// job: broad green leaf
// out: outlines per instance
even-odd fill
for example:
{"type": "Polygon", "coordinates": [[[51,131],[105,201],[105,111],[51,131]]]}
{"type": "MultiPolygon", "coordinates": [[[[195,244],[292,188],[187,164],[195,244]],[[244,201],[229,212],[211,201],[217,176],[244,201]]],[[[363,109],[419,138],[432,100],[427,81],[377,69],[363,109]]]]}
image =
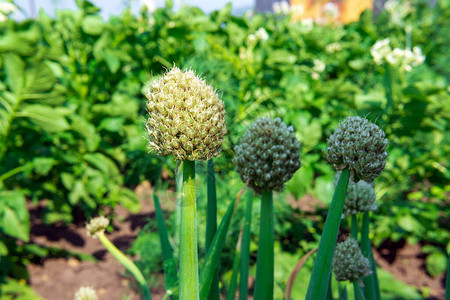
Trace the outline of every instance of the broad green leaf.
{"type": "Polygon", "coordinates": [[[56,160],[50,157],[36,157],[38,158],[34,158],[33,161],[34,169],[38,174],[46,176],[57,162],[56,160]]]}
{"type": "MultiPolygon", "coordinates": [[[[28,105],[24,106],[20,112],[20,116],[29,118],[31,122],[32,122],[46,131],[51,132],[55,132],[67,130],[70,127],[65,117],[66,112],[47,106],[36,104],[32,105],[28,105]]],[[[19,112],[17,115],[19,116],[19,112]]]]}
{"type": "Polygon", "coordinates": [[[294,64],[297,58],[296,55],[295,55],[290,52],[286,50],[281,49],[277,49],[270,53],[268,58],[267,59],[267,64],[271,65],[282,64],[294,64]]]}
{"type": "Polygon", "coordinates": [[[139,200],[139,199],[134,192],[126,188],[122,188],[119,192],[119,195],[118,195],[120,203],[128,210],[133,213],[137,213],[140,211],[141,207],[139,200]]]}
{"type": "Polygon", "coordinates": [[[19,56],[15,54],[10,53],[5,56],[4,63],[4,71],[6,74],[6,81],[10,90],[14,92],[17,96],[21,93],[24,86],[24,73],[25,65],[19,56]]]}
{"type": "Polygon", "coordinates": [[[3,256],[9,255],[8,254],[9,252],[7,247],[1,240],[0,242],[0,257],[3,256]]]}
{"type": "Polygon", "coordinates": [[[88,34],[91,35],[99,35],[103,32],[105,24],[101,16],[97,15],[93,16],[86,16],[83,21],[82,26],[83,31],[88,34]]]}
{"type": "Polygon", "coordinates": [[[104,48],[104,53],[103,57],[111,73],[115,74],[120,67],[120,60],[114,52],[108,48],[106,48],[105,50],[104,48]]]}
{"type": "Polygon", "coordinates": [[[29,240],[29,224],[22,223],[17,214],[10,208],[6,206],[4,209],[2,220],[2,228],[4,233],[12,237],[17,238],[26,242],[30,241],[29,240]]]}
{"type": "Polygon", "coordinates": [[[434,252],[426,257],[426,268],[429,274],[433,277],[437,276],[444,273],[446,269],[447,259],[446,255],[440,251],[438,252],[434,252]]]}

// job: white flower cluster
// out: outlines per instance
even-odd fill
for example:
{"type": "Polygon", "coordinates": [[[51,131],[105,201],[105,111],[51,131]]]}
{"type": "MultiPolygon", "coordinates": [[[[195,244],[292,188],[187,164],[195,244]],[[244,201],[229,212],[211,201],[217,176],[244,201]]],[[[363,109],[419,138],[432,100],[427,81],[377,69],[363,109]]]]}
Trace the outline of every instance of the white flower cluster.
{"type": "Polygon", "coordinates": [[[94,289],[90,287],[80,287],[76,293],[74,297],[74,300],[98,300],[97,294],[96,293],[94,289]]]}
{"type": "Polygon", "coordinates": [[[385,10],[390,14],[392,22],[399,25],[403,24],[403,21],[406,16],[412,12],[411,2],[407,1],[395,0],[388,0],[384,5],[385,10]]]}
{"type": "Polygon", "coordinates": [[[371,55],[373,56],[375,63],[379,65],[385,62],[389,63],[391,65],[398,66],[400,69],[408,72],[412,70],[412,68],[421,64],[425,61],[425,57],[422,53],[421,47],[414,46],[412,50],[408,49],[404,49],[396,48],[392,49],[389,44],[390,44],[390,39],[388,38],[376,42],[371,49],[371,55]]]}
{"type": "Polygon", "coordinates": [[[288,1],[282,1],[278,2],[274,2],[272,5],[272,9],[275,14],[282,15],[286,15],[290,13],[290,7],[288,1]]]}
{"type": "Polygon", "coordinates": [[[264,28],[260,27],[254,34],[250,34],[247,38],[248,42],[251,43],[255,43],[259,41],[263,41],[264,42],[268,40],[269,38],[269,36],[267,32],[264,28]]]}
{"type": "Polygon", "coordinates": [[[318,80],[320,76],[319,73],[321,73],[325,70],[326,66],[325,63],[318,59],[314,59],[313,61],[313,65],[314,64],[312,68],[313,72],[311,76],[313,80],[318,80]]]}
{"type": "Polygon", "coordinates": [[[8,19],[8,15],[17,11],[17,7],[12,3],[8,2],[0,2],[0,22],[4,22],[8,19]]]}
{"type": "Polygon", "coordinates": [[[314,26],[314,20],[311,18],[306,18],[301,20],[301,24],[307,32],[312,30],[314,26]]]}
{"type": "Polygon", "coordinates": [[[334,43],[328,44],[325,49],[327,53],[333,53],[338,52],[342,50],[342,48],[341,44],[340,44],[336,42],[334,43]]]}
{"type": "Polygon", "coordinates": [[[304,6],[301,4],[292,5],[290,6],[288,1],[281,1],[279,2],[274,2],[272,5],[272,9],[274,13],[274,14],[281,15],[285,15],[292,14],[298,16],[303,14],[304,10],[304,6]]]}
{"type": "Polygon", "coordinates": [[[142,0],[141,2],[141,6],[143,7],[145,6],[147,11],[151,14],[154,12],[155,12],[156,8],[155,0],[142,0]]]}
{"type": "Polygon", "coordinates": [[[327,3],[322,7],[325,17],[330,18],[337,18],[341,15],[340,14],[339,8],[336,3],[330,2],[327,3]]]}

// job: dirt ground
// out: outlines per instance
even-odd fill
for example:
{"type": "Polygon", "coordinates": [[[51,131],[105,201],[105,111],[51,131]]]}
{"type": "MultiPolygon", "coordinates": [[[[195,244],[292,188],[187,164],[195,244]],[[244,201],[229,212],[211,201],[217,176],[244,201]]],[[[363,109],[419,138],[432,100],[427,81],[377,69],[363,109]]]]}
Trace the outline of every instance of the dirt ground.
{"type": "MultiPolygon", "coordinates": [[[[32,227],[31,232],[31,242],[41,245],[50,246],[57,246],[67,250],[93,255],[98,259],[97,263],[90,261],[80,261],[74,258],[45,258],[38,264],[31,264],[28,268],[31,280],[31,285],[39,295],[48,300],[71,300],[77,289],[82,286],[89,286],[95,289],[100,299],[117,300],[136,300],[141,299],[133,289],[133,283],[124,276],[124,268],[106,251],[98,240],[86,237],[84,222],[68,226],[44,226],[39,217],[42,207],[30,207],[32,227]]],[[[400,243],[386,243],[374,252],[375,259],[382,268],[393,274],[395,278],[418,288],[427,287],[431,290],[431,299],[445,299],[445,288],[444,275],[433,279],[425,272],[425,258],[421,251],[420,245],[409,245],[401,241],[400,243]]],[[[147,182],[137,188],[136,192],[142,200],[142,211],[138,214],[133,215],[120,207],[116,209],[117,219],[124,222],[115,221],[116,230],[107,236],[120,250],[127,250],[148,217],[154,217],[154,208],[151,200],[152,190],[147,182]]],[[[153,300],[163,299],[164,294],[163,287],[151,291],[153,300]]],[[[163,278],[161,273],[161,287],[163,278]]],[[[169,201],[169,206],[174,204],[169,201]]]]}

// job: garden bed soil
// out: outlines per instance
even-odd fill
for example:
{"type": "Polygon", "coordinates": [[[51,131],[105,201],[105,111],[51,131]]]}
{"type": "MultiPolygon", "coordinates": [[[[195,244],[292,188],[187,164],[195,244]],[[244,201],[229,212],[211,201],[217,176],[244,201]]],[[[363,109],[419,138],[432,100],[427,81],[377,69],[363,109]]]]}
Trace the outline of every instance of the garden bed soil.
{"type": "MultiPolygon", "coordinates": [[[[108,253],[97,239],[87,237],[85,231],[85,221],[80,221],[68,226],[46,226],[41,223],[40,214],[43,208],[41,204],[37,206],[29,206],[32,224],[31,233],[31,242],[43,246],[56,246],[71,251],[92,255],[97,258],[98,262],[88,261],[81,261],[74,258],[44,258],[38,263],[29,264],[28,269],[30,276],[30,284],[37,293],[47,300],[70,300],[78,288],[82,286],[90,286],[96,290],[100,300],[104,299],[113,300],[136,300],[141,299],[135,289],[136,285],[131,278],[124,276],[124,267],[119,263],[108,253]]],[[[445,299],[445,289],[444,276],[432,278],[425,271],[425,258],[419,245],[409,245],[401,241],[400,243],[386,243],[374,252],[375,259],[381,267],[391,273],[397,279],[419,288],[429,287],[431,296],[427,299],[445,299]]],[[[114,222],[115,230],[107,236],[122,252],[128,249],[140,230],[145,224],[145,218],[154,217],[154,208],[152,198],[152,189],[148,183],[144,183],[135,190],[142,201],[142,209],[139,214],[132,214],[119,206],[116,210],[116,220],[124,220],[114,222]]],[[[162,299],[164,295],[163,282],[163,274],[158,274],[158,280],[160,288],[152,288],[151,293],[154,300],[162,299]]],[[[167,204],[166,209],[173,209],[176,201],[160,201],[167,204]]],[[[309,197],[306,202],[310,203],[309,197]]]]}

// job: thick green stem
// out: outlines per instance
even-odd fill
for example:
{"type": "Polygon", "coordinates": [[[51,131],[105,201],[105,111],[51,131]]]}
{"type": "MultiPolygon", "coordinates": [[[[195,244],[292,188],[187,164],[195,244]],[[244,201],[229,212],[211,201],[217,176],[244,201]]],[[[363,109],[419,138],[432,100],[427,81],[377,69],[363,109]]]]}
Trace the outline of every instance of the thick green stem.
{"type": "Polygon", "coordinates": [[[352,238],[354,238],[357,242],[358,240],[358,230],[357,219],[356,215],[351,215],[351,234],[352,238]]]}
{"type": "Polygon", "coordinates": [[[254,299],[257,300],[269,300],[273,299],[274,268],[274,226],[273,203],[273,198],[272,191],[266,191],[263,192],[261,202],[260,227],[258,247],[256,277],[254,299]]]}
{"type": "MultiPolygon", "coordinates": [[[[217,229],[217,201],[216,186],[214,166],[213,159],[210,159],[207,164],[207,205],[206,228],[205,249],[207,253],[216,233],[217,229]]],[[[219,275],[217,270],[216,272],[211,287],[208,297],[209,300],[220,300],[219,289],[219,275]]]]}
{"type": "Polygon", "coordinates": [[[330,276],[333,255],[337,239],[345,199],[349,180],[350,172],[348,168],[345,168],[341,174],[331,203],[321,239],[320,238],[319,246],[308,288],[306,299],[311,300],[322,300],[326,298],[329,274],[330,276]]]}
{"type": "Polygon", "coordinates": [[[143,300],[151,300],[151,295],[148,286],[144,277],[140,271],[134,263],[110,242],[108,238],[103,233],[99,233],[98,236],[100,241],[108,251],[133,275],[140,286],[143,294],[142,297],[143,300]]]}
{"type": "Polygon", "coordinates": [[[448,259],[447,273],[446,280],[446,291],[445,300],[450,300],[450,254],[449,252],[448,259]]]}
{"type": "Polygon", "coordinates": [[[197,241],[196,209],[195,188],[195,162],[186,160],[183,163],[183,197],[181,205],[181,226],[180,230],[181,234],[180,247],[180,264],[179,281],[180,283],[179,300],[199,300],[199,294],[198,262],[197,241]]]}
{"type": "Polygon", "coordinates": [[[238,240],[236,248],[235,255],[233,263],[232,275],[229,286],[227,294],[227,300],[234,300],[235,298],[236,291],[238,278],[239,276],[239,268],[241,257],[241,249],[242,233],[243,229],[242,229],[240,234],[238,240]]]}
{"type": "Polygon", "coordinates": [[[355,298],[355,300],[365,300],[365,298],[359,283],[358,280],[354,280],[353,283],[355,298]]]}
{"type": "Polygon", "coordinates": [[[378,282],[376,267],[376,263],[373,258],[373,254],[369,237],[369,225],[370,221],[369,212],[364,212],[363,217],[361,232],[361,250],[363,255],[369,259],[371,265],[371,269],[372,273],[362,279],[364,286],[364,295],[367,300],[381,300],[381,294],[379,289],[378,282]]]}
{"type": "Polygon", "coordinates": [[[250,242],[251,238],[250,234],[251,228],[251,220],[252,210],[253,196],[252,192],[248,192],[248,195],[246,203],[246,209],[245,214],[243,235],[241,249],[241,265],[240,272],[239,295],[239,300],[248,300],[248,274],[249,266],[250,246],[250,242]]]}

